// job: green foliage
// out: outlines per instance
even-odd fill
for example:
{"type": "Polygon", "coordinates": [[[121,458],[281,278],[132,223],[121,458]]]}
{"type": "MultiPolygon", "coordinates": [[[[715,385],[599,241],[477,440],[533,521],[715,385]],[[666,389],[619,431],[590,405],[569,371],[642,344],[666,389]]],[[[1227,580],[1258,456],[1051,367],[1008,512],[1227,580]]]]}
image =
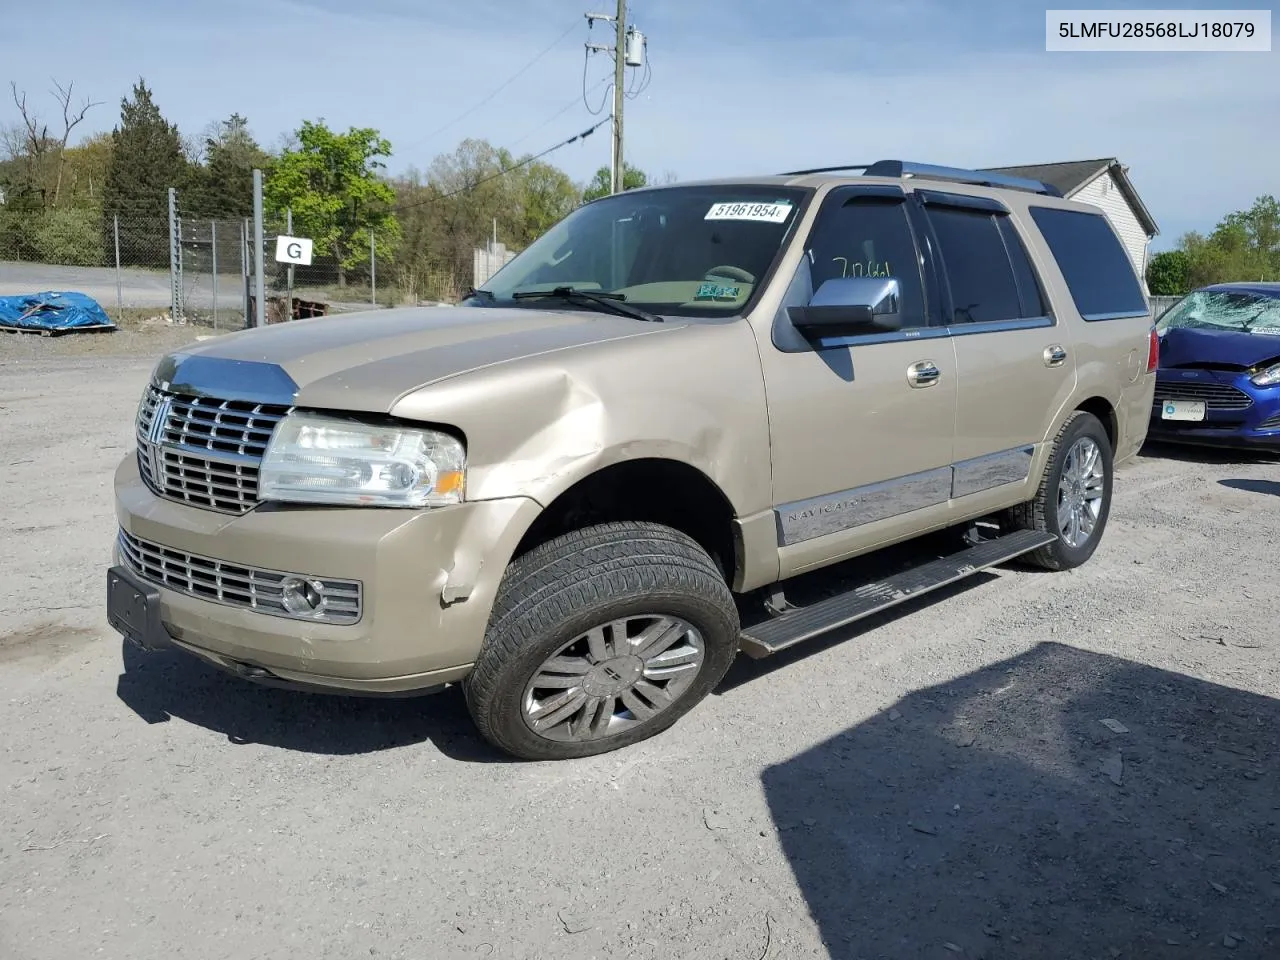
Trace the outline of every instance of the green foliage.
{"type": "Polygon", "coordinates": [[[1280,205],[1272,195],[1263,195],[1247,210],[1233,212],[1224,217],[1207,237],[1195,232],[1186,234],[1179,242],[1179,248],[1187,257],[1187,288],[1195,288],[1213,283],[1248,280],[1280,280],[1280,205]]]}
{"type": "Polygon", "coordinates": [[[111,133],[99,133],[88,138],[75,147],[69,147],[66,153],[66,162],[59,206],[92,207],[98,208],[102,205],[104,188],[113,151],[113,139],[111,133]]]}
{"type": "Polygon", "coordinates": [[[273,159],[254,139],[249,129],[247,119],[235,112],[229,118],[217,124],[211,135],[205,137],[203,146],[204,162],[199,169],[192,188],[182,202],[183,211],[207,217],[242,218],[253,216],[253,169],[264,170],[264,178],[270,177],[273,159]]]}
{"type": "Polygon", "coordinates": [[[0,260],[15,261],[33,261],[37,259],[33,234],[38,214],[19,208],[15,208],[8,200],[9,195],[7,191],[5,207],[0,208],[0,260]]]}
{"type": "Polygon", "coordinates": [[[77,266],[101,266],[105,265],[103,236],[100,229],[101,219],[100,212],[93,208],[58,207],[40,211],[10,211],[7,204],[0,211],[0,260],[16,260],[77,266]]]}
{"type": "Polygon", "coordinates": [[[51,208],[37,218],[33,224],[32,239],[35,259],[41,262],[87,267],[105,265],[100,215],[95,209],[51,208]]]}
{"type": "Polygon", "coordinates": [[[369,232],[374,230],[380,245],[386,244],[388,254],[398,240],[400,228],[392,209],[396,197],[393,188],[377,174],[385,165],[380,159],[391,155],[391,144],[371,128],[350,128],[345,134],[332,131],[322,122],[304,121],[297,133],[297,148],[284,151],[274,164],[264,189],[265,201],[278,218],[287,209],[292,210],[295,232],[313,239],[317,256],[333,258],[337,262],[339,286],[345,285],[347,270],[369,263],[369,232]]]}
{"type": "Polygon", "coordinates": [[[1184,294],[1189,291],[1188,282],[1190,258],[1184,249],[1160,252],[1152,256],[1148,264],[1146,278],[1151,296],[1176,296],[1184,294]]]}
{"type": "Polygon", "coordinates": [[[513,243],[521,247],[528,245],[565,217],[579,204],[578,188],[567,174],[553,165],[537,161],[524,168],[519,186],[520,194],[520,228],[514,232],[513,243]]]}
{"type": "MultiPolygon", "coordinates": [[[[612,173],[610,168],[606,166],[598,169],[595,175],[583,193],[583,202],[588,202],[611,194],[612,173]]],[[[643,187],[648,185],[649,179],[645,172],[624,161],[623,166],[623,187],[624,191],[643,187]]]]}
{"type": "Polygon", "coordinates": [[[398,286],[411,298],[453,299],[472,284],[474,250],[485,245],[494,236],[510,249],[521,250],[578,206],[581,190],[559,167],[527,157],[518,157],[483,140],[467,139],[451,153],[437,157],[425,175],[413,170],[394,181],[405,235],[395,265],[398,286]]]}
{"type": "MultiPolygon", "coordinates": [[[[134,217],[153,217],[162,223],[167,221],[168,189],[172,186],[184,191],[191,182],[191,171],[177,127],[165,120],[142,78],[132,88],[132,98],[121,99],[121,121],[112,134],[112,148],[103,189],[104,238],[111,229],[111,218],[114,213],[134,217]]],[[[140,262],[154,263],[166,254],[168,240],[158,237],[147,249],[138,251],[140,262]]]]}

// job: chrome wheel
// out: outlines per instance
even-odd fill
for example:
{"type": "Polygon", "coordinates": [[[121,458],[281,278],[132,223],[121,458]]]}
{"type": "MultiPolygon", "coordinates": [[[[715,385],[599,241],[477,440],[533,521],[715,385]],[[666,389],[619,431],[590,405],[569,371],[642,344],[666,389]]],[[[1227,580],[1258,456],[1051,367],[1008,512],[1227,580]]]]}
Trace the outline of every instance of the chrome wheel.
{"type": "Polygon", "coordinates": [[[1101,450],[1094,440],[1086,436],[1078,439],[1069,449],[1065,458],[1058,489],[1057,514],[1060,537],[1069,547],[1078,548],[1088,542],[1097,527],[1105,491],[1105,465],[1101,450]]]}
{"type": "Polygon", "coordinates": [[[526,725],[539,736],[556,741],[595,741],[653,719],[676,703],[697,677],[705,657],[705,644],[701,633],[686,621],[671,616],[649,615],[618,619],[585,632],[560,648],[539,667],[523,692],[522,713],[526,725]]]}

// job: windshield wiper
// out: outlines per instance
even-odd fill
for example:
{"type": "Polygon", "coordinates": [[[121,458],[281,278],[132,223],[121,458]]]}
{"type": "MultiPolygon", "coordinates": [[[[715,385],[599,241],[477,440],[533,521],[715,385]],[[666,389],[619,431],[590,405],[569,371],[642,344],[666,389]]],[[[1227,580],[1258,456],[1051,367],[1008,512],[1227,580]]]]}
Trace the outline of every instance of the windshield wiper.
{"type": "Polygon", "coordinates": [[[512,300],[533,299],[560,299],[648,322],[663,322],[663,318],[632,305],[625,303],[626,298],[624,294],[600,291],[581,290],[570,286],[563,286],[548,290],[515,291],[512,295],[512,300]]]}
{"type": "Polygon", "coordinates": [[[463,299],[470,299],[474,298],[488,301],[492,301],[496,298],[492,291],[472,287],[465,292],[463,299]]]}

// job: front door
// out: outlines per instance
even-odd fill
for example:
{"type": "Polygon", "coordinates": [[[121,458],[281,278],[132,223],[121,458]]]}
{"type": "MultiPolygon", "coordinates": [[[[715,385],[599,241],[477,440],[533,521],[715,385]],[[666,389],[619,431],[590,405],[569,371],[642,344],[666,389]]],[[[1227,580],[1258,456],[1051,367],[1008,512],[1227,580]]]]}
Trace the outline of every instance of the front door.
{"type": "Polygon", "coordinates": [[[838,188],[826,197],[805,244],[806,255],[788,297],[802,304],[827,279],[854,276],[896,277],[901,288],[902,331],[816,342],[804,339],[780,309],[771,327],[757,327],[769,410],[775,506],[783,577],[896,538],[900,531],[929,520],[921,512],[945,512],[950,493],[958,366],[950,337],[932,318],[940,316],[901,188],[869,185],[838,188]]]}

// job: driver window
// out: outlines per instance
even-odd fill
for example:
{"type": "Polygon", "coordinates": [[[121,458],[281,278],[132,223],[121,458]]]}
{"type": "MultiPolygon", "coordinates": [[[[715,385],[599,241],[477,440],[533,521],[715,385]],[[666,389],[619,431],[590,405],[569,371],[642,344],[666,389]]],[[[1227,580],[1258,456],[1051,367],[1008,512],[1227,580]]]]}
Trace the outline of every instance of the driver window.
{"type": "Polygon", "coordinates": [[[901,293],[901,312],[904,329],[924,327],[927,323],[918,254],[904,201],[879,197],[853,197],[824,212],[811,237],[809,247],[814,291],[826,280],[860,276],[897,278],[901,293]]]}

